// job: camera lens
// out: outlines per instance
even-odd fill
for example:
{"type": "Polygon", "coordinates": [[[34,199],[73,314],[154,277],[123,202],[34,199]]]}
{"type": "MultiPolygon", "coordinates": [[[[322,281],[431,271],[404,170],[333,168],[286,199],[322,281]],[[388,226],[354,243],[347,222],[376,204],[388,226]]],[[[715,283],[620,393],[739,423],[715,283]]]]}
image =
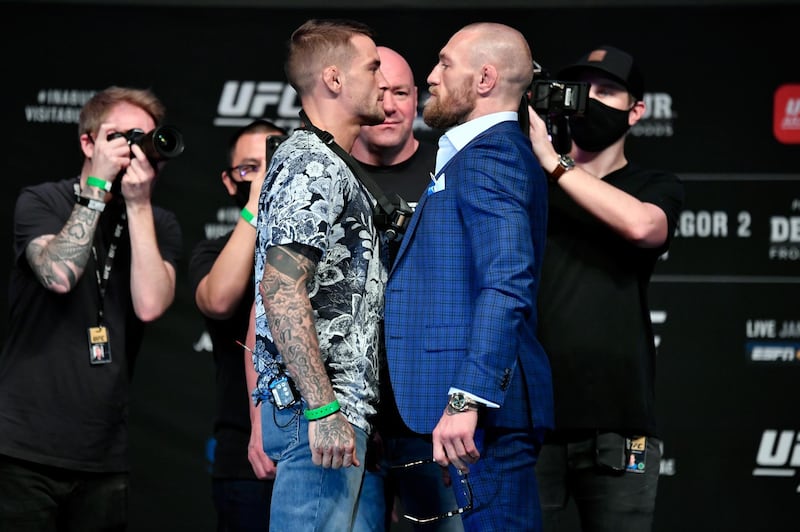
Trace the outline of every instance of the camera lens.
{"type": "Polygon", "coordinates": [[[159,150],[163,151],[172,152],[175,148],[177,144],[177,141],[175,137],[166,134],[161,132],[155,136],[154,141],[158,147],[159,150]]]}
{"type": "Polygon", "coordinates": [[[182,154],[184,150],[184,143],[182,134],[176,128],[169,126],[160,126],[149,133],[143,138],[140,144],[148,158],[157,161],[171,159],[176,157],[182,154]]]}

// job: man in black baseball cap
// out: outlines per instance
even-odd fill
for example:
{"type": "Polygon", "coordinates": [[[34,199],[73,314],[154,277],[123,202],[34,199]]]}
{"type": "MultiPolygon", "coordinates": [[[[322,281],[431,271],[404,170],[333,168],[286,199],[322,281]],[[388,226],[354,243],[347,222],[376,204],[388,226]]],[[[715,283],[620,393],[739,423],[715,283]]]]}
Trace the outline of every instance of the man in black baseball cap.
{"type": "Polygon", "coordinates": [[[655,377],[656,355],[647,297],[649,280],[658,257],[668,250],[684,198],[683,186],[673,173],[641,168],[628,160],[625,153],[626,132],[643,117],[646,109],[642,76],[631,55],[609,45],[593,49],[557,74],[560,80],[588,82],[589,96],[582,116],[571,116],[569,122],[572,145],[568,154],[555,151],[544,122],[537,113],[529,110],[530,136],[536,156],[550,177],[547,237],[538,300],[540,318],[537,333],[550,362],[554,389],[555,430],[546,437],[535,471],[539,487],[544,532],[557,530],[572,496],[584,531],[649,532],[652,528],[661,455],[655,417],[655,377]]]}
{"type": "Polygon", "coordinates": [[[642,75],[632,56],[628,53],[612,46],[603,45],[582,56],[577,62],[562,69],[558,75],[559,79],[568,80],[578,79],[584,73],[594,71],[605,74],[622,85],[637,100],[643,100],[644,86],[642,75]]]}
{"type": "Polygon", "coordinates": [[[557,76],[564,81],[584,81],[592,85],[585,111],[581,116],[573,115],[569,117],[570,136],[577,148],[588,153],[598,153],[615,144],[623,138],[633,124],[637,122],[644,113],[643,90],[644,85],[642,76],[631,55],[615,47],[605,45],[594,49],[581,57],[577,62],[562,69],[557,76]],[[623,93],[626,98],[616,98],[623,93]]]}

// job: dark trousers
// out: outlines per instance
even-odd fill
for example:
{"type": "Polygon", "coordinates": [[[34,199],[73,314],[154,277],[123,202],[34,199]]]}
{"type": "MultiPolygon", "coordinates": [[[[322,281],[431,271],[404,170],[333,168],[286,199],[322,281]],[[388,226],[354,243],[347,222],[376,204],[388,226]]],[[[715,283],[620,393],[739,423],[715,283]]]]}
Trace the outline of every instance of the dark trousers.
{"type": "Polygon", "coordinates": [[[117,532],[126,530],[127,521],[129,481],[127,473],[90,473],[45,466],[0,455],[0,530],[19,532],[117,532]]]}
{"type": "Polygon", "coordinates": [[[580,528],[583,532],[650,532],[652,527],[661,455],[660,441],[654,438],[647,438],[644,472],[634,472],[626,469],[624,457],[619,460],[620,467],[610,465],[616,459],[602,459],[598,464],[598,457],[614,457],[619,453],[625,453],[623,437],[599,439],[590,438],[566,442],[545,442],[536,467],[545,532],[565,532],[576,528],[569,528],[568,501],[572,498],[579,514],[580,528]]]}
{"type": "Polygon", "coordinates": [[[212,484],[213,499],[218,518],[216,532],[267,532],[269,528],[270,506],[274,480],[218,479],[213,479],[212,484]]]}
{"type": "MultiPolygon", "coordinates": [[[[473,496],[473,510],[463,513],[462,520],[466,532],[542,532],[542,526],[536,477],[533,473],[541,447],[541,434],[535,430],[487,428],[476,432],[475,440],[481,455],[480,459],[470,467],[469,475],[473,496]]],[[[461,505],[463,500],[456,493],[461,505]]]]}

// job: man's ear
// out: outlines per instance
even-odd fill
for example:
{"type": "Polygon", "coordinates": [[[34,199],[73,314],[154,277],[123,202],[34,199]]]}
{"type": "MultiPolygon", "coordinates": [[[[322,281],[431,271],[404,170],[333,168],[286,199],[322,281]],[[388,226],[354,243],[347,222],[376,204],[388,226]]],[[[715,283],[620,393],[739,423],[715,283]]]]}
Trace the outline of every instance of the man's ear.
{"type": "Polygon", "coordinates": [[[486,94],[494,88],[497,82],[497,70],[493,65],[487,64],[481,68],[477,89],[479,94],[486,94]]]}
{"type": "Polygon", "coordinates": [[[237,189],[237,185],[233,181],[228,175],[226,171],[222,171],[221,176],[222,182],[227,191],[230,196],[235,196],[237,189]]]}
{"type": "Polygon", "coordinates": [[[640,100],[636,102],[629,112],[628,122],[630,126],[635,125],[644,115],[646,110],[646,106],[645,102],[640,100]]]}
{"type": "Polygon", "coordinates": [[[83,153],[86,158],[91,159],[93,155],[94,147],[94,143],[92,139],[88,133],[84,133],[79,138],[81,149],[83,153]]]}
{"type": "Polygon", "coordinates": [[[341,73],[336,65],[332,65],[325,68],[323,72],[323,80],[328,89],[332,92],[336,93],[340,92],[341,88],[341,73]]]}

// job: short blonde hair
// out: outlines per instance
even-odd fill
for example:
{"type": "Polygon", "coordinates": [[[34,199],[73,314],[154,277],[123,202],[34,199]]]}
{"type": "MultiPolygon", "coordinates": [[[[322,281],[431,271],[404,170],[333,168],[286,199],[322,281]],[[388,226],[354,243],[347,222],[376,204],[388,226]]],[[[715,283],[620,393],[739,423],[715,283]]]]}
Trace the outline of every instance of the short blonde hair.
{"type": "Polygon", "coordinates": [[[165,107],[157,97],[149,90],[115,86],[110,86],[92,96],[86,103],[81,110],[79,118],[79,135],[96,132],[105,120],[111,110],[119,103],[128,103],[142,109],[149,114],[158,126],[165,117],[165,107]]]}
{"type": "Polygon", "coordinates": [[[316,78],[326,66],[335,64],[341,68],[347,68],[355,54],[356,50],[351,40],[353,36],[360,34],[373,38],[374,33],[366,24],[346,19],[311,19],[295,30],[290,39],[285,71],[288,81],[300,96],[309,92],[313,86],[316,78]]]}

